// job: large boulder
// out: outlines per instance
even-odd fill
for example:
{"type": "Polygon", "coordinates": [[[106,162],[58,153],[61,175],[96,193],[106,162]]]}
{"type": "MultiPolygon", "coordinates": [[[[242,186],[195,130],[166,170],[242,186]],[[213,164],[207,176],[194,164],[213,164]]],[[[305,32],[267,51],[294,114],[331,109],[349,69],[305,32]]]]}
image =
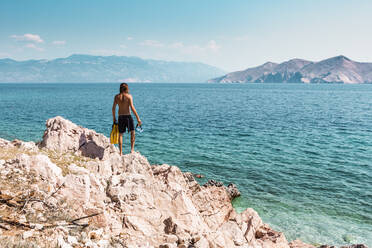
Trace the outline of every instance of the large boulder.
{"type": "Polygon", "coordinates": [[[106,159],[111,154],[117,151],[114,145],[110,144],[110,140],[102,134],[98,134],[93,130],[81,127],[60,116],[59,116],[46,120],[46,129],[43,136],[43,139],[40,144],[40,147],[60,152],[70,152],[92,158],[106,159]]]}

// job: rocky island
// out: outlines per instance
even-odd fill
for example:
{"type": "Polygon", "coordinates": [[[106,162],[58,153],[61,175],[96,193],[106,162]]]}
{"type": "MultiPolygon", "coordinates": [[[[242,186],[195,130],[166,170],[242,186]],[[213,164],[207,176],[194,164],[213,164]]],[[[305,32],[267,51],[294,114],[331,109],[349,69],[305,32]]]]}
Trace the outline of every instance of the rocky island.
{"type": "Polygon", "coordinates": [[[300,59],[292,59],[279,64],[271,62],[267,62],[262,65],[244,70],[229,73],[221,77],[219,77],[208,80],[211,83],[336,83],[353,84],[372,83],[372,63],[358,62],[352,60],[342,55],[341,55],[316,62],[300,59]]]}
{"type": "MultiPolygon", "coordinates": [[[[178,167],[165,164],[161,165],[150,165],[147,159],[139,153],[128,154],[120,157],[117,148],[103,135],[77,125],[61,117],[56,117],[46,121],[46,129],[41,142],[37,143],[31,142],[0,140],[0,247],[158,247],[163,248],[181,247],[185,248],[200,247],[216,247],[309,248],[314,246],[296,240],[289,243],[283,233],[274,230],[262,221],[257,212],[250,208],[238,214],[230,202],[238,193],[233,186],[225,187],[221,184],[211,182],[204,185],[199,185],[191,172],[182,172],[178,167]]],[[[366,247],[360,244],[352,247],[366,247]]]]}

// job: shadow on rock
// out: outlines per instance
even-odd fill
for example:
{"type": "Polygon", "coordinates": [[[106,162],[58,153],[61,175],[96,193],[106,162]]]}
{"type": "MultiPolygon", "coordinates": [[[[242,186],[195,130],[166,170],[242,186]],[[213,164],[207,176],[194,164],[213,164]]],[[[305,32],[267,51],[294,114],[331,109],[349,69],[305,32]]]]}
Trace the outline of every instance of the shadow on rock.
{"type": "Polygon", "coordinates": [[[82,155],[87,157],[95,159],[96,158],[103,159],[105,150],[104,148],[98,145],[97,145],[95,141],[91,140],[92,138],[90,135],[86,136],[85,133],[82,133],[79,139],[79,150],[80,150],[82,155]]]}

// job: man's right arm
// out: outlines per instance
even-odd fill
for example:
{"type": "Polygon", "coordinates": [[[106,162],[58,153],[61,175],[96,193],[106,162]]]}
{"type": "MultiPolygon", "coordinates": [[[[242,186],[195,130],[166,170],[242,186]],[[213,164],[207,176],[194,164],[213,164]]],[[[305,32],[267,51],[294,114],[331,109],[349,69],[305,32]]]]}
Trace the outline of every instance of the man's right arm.
{"type": "Polygon", "coordinates": [[[114,100],[112,108],[113,122],[116,122],[116,108],[117,102],[116,101],[116,97],[115,95],[114,100]]]}

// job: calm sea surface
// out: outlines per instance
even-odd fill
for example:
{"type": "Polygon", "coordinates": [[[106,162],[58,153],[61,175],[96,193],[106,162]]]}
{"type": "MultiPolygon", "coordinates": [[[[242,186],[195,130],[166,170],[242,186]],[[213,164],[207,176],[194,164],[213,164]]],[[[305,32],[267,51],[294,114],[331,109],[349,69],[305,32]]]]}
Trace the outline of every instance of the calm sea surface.
{"type": "MultiPolygon", "coordinates": [[[[240,211],[247,207],[253,207],[266,222],[285,233],[288,240],[298,238],[311,243],[343,244],[352,243],[364,243],[372,247],[372,85],[328,85],[272,84],[221,85],[217,84],[131,84],[130,88],[136,108],[143,122],[145,131],[137,135],[136,148],[154,164],[166,163],[179,166],[183,170],[205,175],[207,179],[215,179],[227,183],[232,182],[237,184],[243,196],[234,201],[234,206],[240,211]]],[[[119,84],[0,84],[0,137],[7,139],[20,139],[30,141],[41,141],[46,119],[60,115],[78,124],[95,130],[109,136],[112,122],[111,110],[114,94],[118,92],[119,84]]],[[[129,140],[127,134],[125,151],[129,153],[129,140]]]]}

